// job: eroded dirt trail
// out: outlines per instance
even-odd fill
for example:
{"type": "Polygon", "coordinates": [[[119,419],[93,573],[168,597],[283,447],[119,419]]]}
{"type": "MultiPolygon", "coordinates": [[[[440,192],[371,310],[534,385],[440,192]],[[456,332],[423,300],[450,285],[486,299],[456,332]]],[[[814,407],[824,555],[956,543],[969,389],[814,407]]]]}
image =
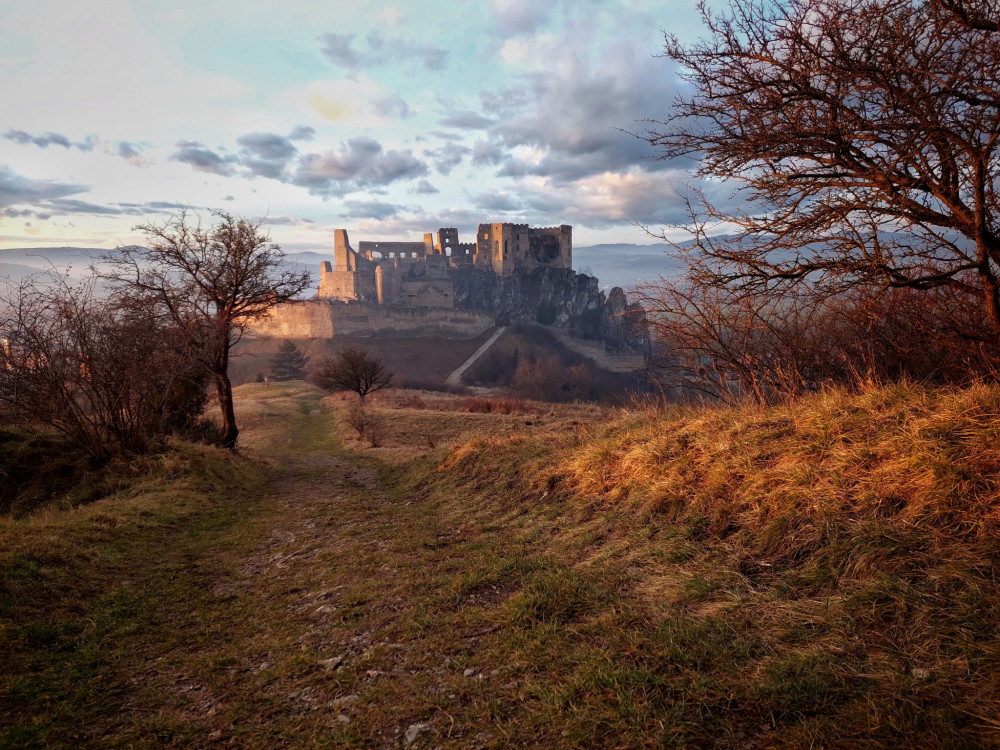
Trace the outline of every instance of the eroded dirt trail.
{"type": "MultiPolygon", "coordinates": [[[[250,554],[232,559],[213,584],[213,592],[228,617],[246,616],[227,633],[231,663],[209,677],[209,688],[192,689],[188,708],[208,713],[208,739],[221,744],[269,743],[292,746],[430,747],[435,746],[487,747],[503,743],[502,730],[484,731],[494,724],[488,713],[512,699],[520,685],[495,666],[476,663],[477,642],[499,630],[488,620],[490,609],[503,603],[511,592],[489,584],[467,592],[461,585],[468,567],[461,528],[451,528],[418,500],[400,496],[384,485],[376,468],[361,466],[348,455],[336,455],[326,450],[284,451],[277,461],[283,470],[268,488],[266,541],[250,554]],[[471,708],[476,717],[455,718],[471,708]]],[[[306,421],[314,432],[329,416],[313,411],[306,421]]]]}

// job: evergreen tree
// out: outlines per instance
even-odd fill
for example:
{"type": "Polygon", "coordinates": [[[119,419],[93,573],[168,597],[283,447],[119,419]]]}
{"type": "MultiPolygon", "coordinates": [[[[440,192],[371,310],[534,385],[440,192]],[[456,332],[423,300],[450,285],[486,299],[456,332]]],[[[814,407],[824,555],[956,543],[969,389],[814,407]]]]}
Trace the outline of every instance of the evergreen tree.
{"type": "Polygon", "coordinates": [[[308,361],[307,357],[300,352],[294,342],[286,339],[280,346],[276,354],[272,356],[270,363],[274,381],[284,381],[304,378],[304,369],[308,361]]]}

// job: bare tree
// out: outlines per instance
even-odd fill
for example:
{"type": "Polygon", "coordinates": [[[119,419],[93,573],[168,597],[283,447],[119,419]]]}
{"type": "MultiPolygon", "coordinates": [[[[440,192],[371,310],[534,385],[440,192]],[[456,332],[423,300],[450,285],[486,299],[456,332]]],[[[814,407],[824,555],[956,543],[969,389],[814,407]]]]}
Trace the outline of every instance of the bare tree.
{"type": "Polygon", "coordinates": [[[149,300],[195,340],[207,340],[209,353],[207,365],[213,376],[223,420],[222,445],[235,449],[238,433],[228,370],[231,348],[240,338],[247,323],[265,315],[276,305],[294,298],[310,285],[309,273],[284,270],[282,266],[283,252],[261,229],[263,220],[252,221],[219,211],[211,213],[217,223],[204,229],[198,221],[193,227],[184,211],[160,225],[148,224],[134,227],[146,235],[149,247],[128,246],[104,259],[113,269],[105,275],[136,297],[149,300]]]}
{"type": "Polygon", "coordinates": [[[367,396],[390,385],[394,374],[386,369],[378,359],[359,349],[347,348],[337,353],[334,357],[326,359],[310,374],[309,381],[321,388],[330,391],[346,390],[357,393],[362,404],[367,396]]]}
{"type": "Polygon", "coordinates": [[[801,282],[817,293],[833,293],[856,286],[926,290],[948,287],[987,311],[993,329],[963,331],[964,335],[996,341],[1000,326],[1000,154],[1000,10],[993,0],[734,0],[723,14],[702,10],[709,37],[691,47],[667,37],[666,56],[680,64],[695,94],[679,98],[669,119],[654,124],[645,137],[667,158],[685,155],[700,159],[699,176],[736,183],[743,209],[725,210],[699,194],[692,203],[691,229],[696,237],[694,278],[705,284],[735,288],[773,289],[777,285],[801,282]],[[736,228],[738,237],[712,237],[720,226],[736,228]]]}

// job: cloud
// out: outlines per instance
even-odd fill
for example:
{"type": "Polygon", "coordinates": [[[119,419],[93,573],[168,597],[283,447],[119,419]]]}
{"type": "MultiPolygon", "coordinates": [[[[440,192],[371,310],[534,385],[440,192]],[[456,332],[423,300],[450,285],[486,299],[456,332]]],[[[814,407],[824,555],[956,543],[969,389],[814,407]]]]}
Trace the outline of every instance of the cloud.
{"type": "Polygon", "coordinates": [[[465,130],[474,129],[486,129],[496,122],[492,119],[471,111],[459,111],[446,116],[442,118],[438,121],[441,126],[461,129],[465,130]]]}
{"type": "Polygon", "coordinates": [[[0,165],[0,207],[9,207],[24,204],[35,205],[80,193],[90,191],[89,186],[45,180],[38,180],[25,177],[15,172],[6,165],[0,165]]]}
{"type": "Polygon", "coordinates": [[[288,137],[291,140],[310,141],[314,139],[316,130],[312,127],[299,125],[292,130],[288,137]]]}
{"type": "Polygon", "coordinates": [[[11,218],[31,217],[45,221],[53,216],[72,215],[113,216],[142,216],[152,213],[171,213],[179,209],[190,207],[174,202],[156,201],[136,203],[115,203],[101,204],[70,197],[90,190],[89,186],[28,178],[17,173],[5,165],[0,165],[0,207],[4,216],[11,218]]]}
{"type": "Polygon", "coordinates": [[[118,155],[127,160],[140,156],[140,152],[131,144],[129,142],[121,141],[118,145],[118,155]]]}
{"type": "Polygon", "coordinates": [[[348,140],[340,149],[302,155],[291,179],[292,184],[307,188],[311,194],[327,197],[344,194],[360,189],[385,186],[397,181],[422,177],[429,173],[427,166],[413,155],[411,149],[385,151],[380,143],[364,135],[348,140]]]}
{"type": "Polygon", "coordinates": [[[433,194],[440,193],[440,190],[438,189],[426,179],[421,179],[411,192],[418,194],[428,195],[433,194]]]}
{"type": "Polygon", "coordinates": [[[372,110],[376,115],[392,119],[405,119],[411,117],[413,113],[406,101],[398,93],[394,93],[387,96],[376,99],[373,104],[372,110]]]}
{"type": "Polygon", "coordinates": [[[67,149],[72,147],[84,152],[88,152],[92,150],[98,139],[92,135],[85,136],[84,141],[74,143],[65,135],[48,131],[38,135],[33,135],[21,130],[11,128],[3,134],[3,138],[22,145],[30,144],[44,149],[52,145],[57,145],[67,149]]]}
{"type": "Polygon", "coordinates": [[[419,44],[403,38],[384,36],[377,32],[371,32],[367,38],[370,53],[378,55],[380,59],[396,61],[409,58],[418,60],[427,71],[439,71],[445,68],[448,53],[444,50],[430,45],[419,44]]]}
{"type": "Polygon", "coordinates": [[[237,138],[237,144],[241,147],[239,163],[252,174],[273,179],[283,179],[286,168],[298,153],[298,150],[290,138],[267,132],[255,132],[237,138]]]}
{"type": "Polygon", "coordinates": [[[377,31],[371,31],[365,39],[366,49],[362,50],[354,48],[355,33],[342,34],[329,32],[320,35],[321,53],[333,65],[350,70],[358,70],[364,67],[375,67],[391,63],[397,65],[406,60],[416,60],[428,71],[444,70],[448,54],[446,50],[412,41],[401,37],[386,36],[377,31]]]}
{"type": "Polygon", "coordinates": [[[546,12],[550,5],[536,0],[491,0],[489,7],[494,27],[504,36],[508,36],[531,33],[538,29],[546,19],[546,12]]]}
{"type": "Polygon", "coordinates": [[[471,149],[458,143],[452,142],[447,142],[438,149],[428,149],[424,154],[433,160],[436,170],[443,175],[449,175],[453,169],[461,163],[465,157],[471,153],[471,149]]]}
{"type": "Polygon", "coordinates": [[[22,145],[32,144],[42,148],[46,148],[51,145],[58,145],[68,149],[73,145],[66,136],[60,134],[49,132],[44,133],[38,136],[33,136],[26,132],[21,130],[10,129],[3,135],[6,139],[22,145]]]}
{"type": "Polygon", "coordinates": [[[188,164],[197,171],[226,176],[230,176],[234,174],[233,164],[238,158],[232,155],[221,156],[202,144],[194,141],[181,140],[176,143],[177,150],[170,158],[175,161],[188,164]]]}
{"type": "Polygon", "coordinates": [[[354,69],[361,67],[361,61],[358,55],[354,50],[352,46],[355,34],[340,34],[329,32],[319,35],[319,40],[322,44],[320,51],[328,62],[339,67],[354,69]]]}
{"type": "Polygon", "coordinates": [[[267,216],[262,221],[263,225],[284,226],[294,226],[314,224],[312,220],[295,217],[286,217],[282,216],[278,217],[267,216]]]}
{"type": "Polygon", "coordinates": [[[243,151],[257,158],[269,161],[286,162],[296,155],[297,149],[290,139],[273,133],[261,132],[253,132],[237,138],[237,143],[243,151]]]}
{"type": "Polygon", "coordinates": [[[649,225],[665,225],[683,223],[687,220],[685,171],[649,172],[635,166],[624,172],[610,172],[586,177],[571,183],[560,184],[546,178],[529,177],[515,185],[514,190],[523,204],[523,210],[529,221],[558,216],[567,223],[595,228],[619,227],[625,221],[649,225]]]}
{"type": "Polygon", "coordinates": [[[508,150],[498,143],[491,143],[481,139],[473,143],[472,152],[472,162],[474,166],[493,166],[501,163],[509,158],[508,150]]]}
{"type": "Polygon", "coordinates": [[[120,203],[114,204],[120,207],[130,209],[141,209],[147,212],[156,212],[160,213],[181,210],[191,210],[193,207],[187,204],[167,201],[151,201],[139,203],[120,203]]]}
{"type": "Polygon", "coordinates": [[[645,51],[625,42],[592,48],[582,44],[566,45],[564,40],[533,40],[522,42],[530,69],[519,76],[520,84],[483,99],[483,108],[496,116],[497,121],[474,147],[473,161],[477,164],[503,164],[498,176],[538,175],[566,182],[611,171],[624,171],[639,163],[650,172],[676,168],[677,162],[652,160],[648,143],[625,132],[642,119],[655,119],[663,114],[675,95],[675,78],[663,60],[646,56],[645,51]]]}
{"type": "Polygon", "coordinates": [[[423,177],[429,173],[428,165],[414,156],[411,149],[387,150],[373,138],[361,136],[349,140],[337,149],[301,154],[290,137],[268,132],[254,132],[236,138],[238,154],[221,154],[195,141],[179,141],[172,160],[189,164],[196,170],[225,176],[262,177],[305,188],[312,194],[323,197],[340,196],[359,190],[385,187],[395,182],[423,177]]]}
{"type": "Polygon", "coordinates": [[[126,141],[120,141],[117,145],[116,151],[118,155],[131,165],[138,167],[144,167],[150,164],[142,155],[142,151],[133,144],[126,141]]]}
{"type": "Polygon", "coordinates": [[[491,189],[478,193],[473,199],[474,203],[477,207],[487,211],[517,211],[523,208],[522,202],[515,196],[507,192],[498,190],[491,189]]]}
{"type": "Polygon", "coordinates": [[[342,218],[356,218],[381,220],[398,215],[406,207],[375,200],[344,200],[341,214],[342,218]]]}
{"type": "Polygon", "coordinates": [[[126,214],[136,215],[140,213],[133,209],[124,209],[120,207],[96,204],[76,199],[60,198],[46,202],[44,207],[49,215],[82,214],[104,216],[114,216],[126,214]]]}

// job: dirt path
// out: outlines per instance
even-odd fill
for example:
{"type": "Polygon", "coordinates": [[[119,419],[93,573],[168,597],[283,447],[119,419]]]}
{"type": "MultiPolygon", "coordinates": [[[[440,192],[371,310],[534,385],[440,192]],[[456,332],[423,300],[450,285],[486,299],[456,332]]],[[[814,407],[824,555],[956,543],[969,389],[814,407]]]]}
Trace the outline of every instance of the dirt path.
{"type": "MultiPolygon", "coordinates": [[[[186,695],[177,707],[182,716],[206,715],[207,740],[232,746],[311,745],[378,747],[484,747],[502,744],[502,733],[480,719],[480,702],[507,703],[520,684],[501,677],[501,670],[485,669],[476,663],[477,643],[498,629],[482,619],[511,592],[487,585],[463,597],[460,584],[467,560],[453,549],[461,540],[463,529],[446,529],[421,503],[388,493],[375,468],[360,466],[348,457],[317,449],[280,459],[284,470],[269,488],[267,540],[251,554],[235,561],[214,583],[212,593],[223,602],[221,617],[231,621],[223,662],[234,662],[201,682],[179,676],[175,682],[186,695]],[[472,612],[463,612],[463,603],[472,603],[472,612]]],[[[313,432],[328,416],[314,411],[305,420],[313,432]]]]}
{"type": "Polygon", "coordinates": [[[496,329],[496,331],[468,358],[457,368],[449,374],[445,381],[445,385],[461,385],[461,379],[464,374],[481,356],[487,352],[506,330],[506,325],[496,329]]]}

